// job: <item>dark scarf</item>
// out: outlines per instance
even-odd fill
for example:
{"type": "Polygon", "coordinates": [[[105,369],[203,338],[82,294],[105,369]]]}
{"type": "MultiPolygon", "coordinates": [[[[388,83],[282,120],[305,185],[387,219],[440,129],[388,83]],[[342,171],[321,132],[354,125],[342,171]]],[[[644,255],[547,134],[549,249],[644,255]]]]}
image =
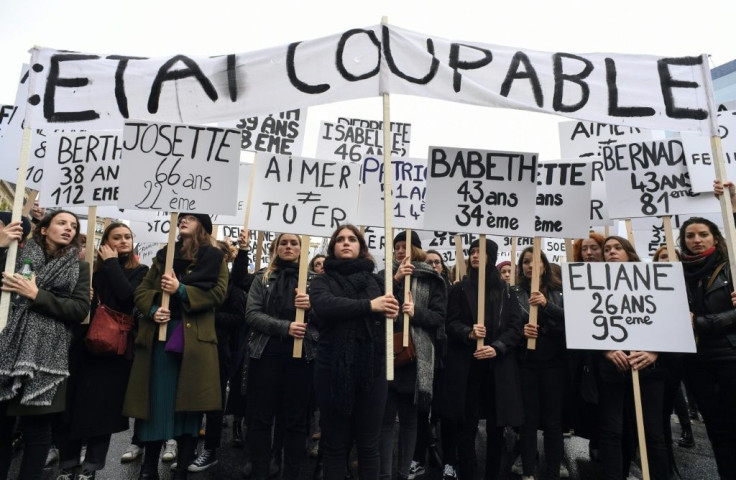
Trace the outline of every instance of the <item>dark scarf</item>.
{"type": "Polygon", "coordinates": [[[684,253],[681,254],[685,279],[691,295],[690,301],[691,309],[694,313],[699,314],[706,313],[705,302],[705,290],[707,283],[715,269],[722,261],[721,256],[717,251],[715,245],[701,254],[691,255],[684,253]]]}
{"type": "MultiPolygon", "coordinates": [[[[201,246],[198,250],[195,259],[191,260],[182,258],[181,250],[183,245],[182,241],[177,241],[174,246],[175,250],[174,255],[174,263],[173,267],[179,281],[185,285],[192,286],[205,290],[213,288],[217,283],[224,254],[220,249],[207,245],[201,246]],[[187,271],[192,263],[194,263],[194,267],[191,271],[187,271]]],[[[157,251],[156,258],[160,266],[164,267],[168,245],[157,251]]]]}
{"type": "Polygon", "coordinates": [[[291,320],[295,319],[296,313],[296,308],[294,305],[295,289],[298,283],[299,265],[297,262],[287,262],[277,257],[274,261],[279,276],[278,281],[275,282],[266,309],[268,313],[276,318],[287,320],[291,320]]]}
{"type": "MultiPolygon", "coordinates": [[[[489,345],[493,340],[492,335],[496,333],[498,325],[498,321],[495,308],[492,308],[501,297],[501,288],[494,288],[498,284],[494,280],[494,273],[500,275],[496,269],[492,267],[486,269],[486,277],[485,314],[484,323],[488,332],[485,344],[489,345]]],[[[470,268],[469,273],[462,281],[464,290],[473,316],[473,324],[477,323],[478,319],[478,303],[479,273],[479,269],[470,268]]]]}
{"type": "MultiPolygon", "coordinates": [[[[34,406],[50,406],[59,386],[69,375],[69,351],[72,335],[62,318],[50,318],[27,308],[30,302],[25,297],[14,296],[13,303],[6,328],[0,333],[0,402],[19,397],[21,405],[34,406]]],[[[41,247],[31,238],[19,252],[15,270],[19,270],[24,260],[31,259],[38,289],[47,291],[54,295],[67,298],[71,296],[79,279],[78,248],[71,248],[61,257],[48,259],[41,247]]]]}
{"type": "MultiPolygon", "coordinates": [[[[380,346],[382,339],[373,332],[371,315],[360,318],[347,319],[336,332],[335,351],[330,373],[330,397],[333,405],[342,413],[348,414],[352,412],[356,394],[370,390],[373,386],[374,378],[382,372],[383,352],[380,346]],[[362,326],[368,333],[368,338],[359,338],[358,329],[362,326]]],[[[325,274],[336,281],[342,288],[342,297],[354,299],[369,299],[366,290],[370,283],[376,281],[372,274],[375,266],[373,261],[365,258],[353,259],[337,259],[329,258],[324,262],[325,274]]]]}

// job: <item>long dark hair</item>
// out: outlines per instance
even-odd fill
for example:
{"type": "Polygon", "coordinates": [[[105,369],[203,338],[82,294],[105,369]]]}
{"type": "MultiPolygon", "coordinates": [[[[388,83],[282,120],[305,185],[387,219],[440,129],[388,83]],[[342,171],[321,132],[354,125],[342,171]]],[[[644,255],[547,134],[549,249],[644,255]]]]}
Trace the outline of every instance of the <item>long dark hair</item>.
{"type": "Polygon", "coordinates": [[[182,258],[189,260],[196,258],[199,249],[203,247],[210,247],[215,245],[213,238],[205,229],[201,222],[197,218],[197,227],[194,234],[186,240],[179,237],[182,241],[182,245],[181,252],[182,258]]]}
{"type": "Polygon", "coordinates": [[[80,231],[79,218],[72,212],[65,210],[57,210],[48,213],[42,218],[36,226],[33,232],[33,239],[44,251],[48,255],[51,253],[51,257],[55,258],[59,258],[65,255],[70,250],[75,248],[79,249],[81,247],[80,242],[80,231]],[[55,217],[63,213],[73,216],[77,224],[76,232],[69,245],[51,252],[51,249],[47,240],[47,236],[42,234],[42,229],[48,229],[55,217]]]}
{"type": "MultiPolygon", "coordinates": [[[[560,290],[562,286],[561,282],[553,272],[545,253],[540,251],[540,256],[543,268],[543,271],[540,277],[540,291],[545,293],[549,290],[560,290]]],[[[519,258],[520,260],[517,266],[517,271],[516,284],[528,291],[531,291],[531,279],[527,278],[523,273],[523,264],[525,255],[528,253],[532,255],[532,262],[534,249],[530,246],[523,250],[519,258]]]]}
{"type": "Polygon", "coordinates": [[[448,278],[450,273],[448,268],[444,261],[443,257],[442,256],[439,251],[432,249],[430,249],[425,251],[426,255],[432,254],[437,255],[440,259],[443,274],[448,278]]]}
{"type": "Polygon", "coordinates": [[[337,227],[330,238],[327,249],[327,258],[334,259],[335,257],[334,252],[339,232],[344,229],[348,229],[355,235],[358,240],[360,248],[359,249],[358,258],[367,258],[373,261],[373,258],[369,251],[364,235],[361,232],[357,227],[351,224],[345,224],[337,227]]]}
{"type": "MultiPolygon", "coordinates": [[[[615,240],[619,242],[622,246],[628,257],[628,262],[640,262],[641,260],[634,247],[628,240],[622,237],[614,235],[607,237],[603,243],[603,248],[609,240],[615,240]]],[[[605,247],[603,252],[604,260],[605,262],[605,247]]]]}
{"type": "MultiPolygon", "coordinates": [[[[121,222],[113,222],[106,227],[101,238],[100,246],[107,244],[110,235],[113,230],[122,227],[127,229],[131,233],[131,237],[133,237],[133,233],[129,226],[121,222]]],[[[132,250],[133,246],[133,243],[131,239],[131,252],[127,256],[127,260],[123,268],[127,270],[131,270],[134,269],[140,265],[138,259],[132,250]]],[[[102,268],[102,260],[97,256],[94,266],[94,271],[97,272],[102,268]]],[[[88,248],[92,247],[94,245],[88,245],[88,248]]]]}
{"type": "Polygon", "coordinates": [[[693,224],[702,224],[707,227],[714,238],[716,252],[724,259],[728,258],[728,254],[727,250],[726,241],[717,225],[708,219],[700,217],[691,217],[680,226],[679,237],[680,251],[688,255],[695,255],[687,248],[686,241],[686,231],[687,227],[693,224]]]}

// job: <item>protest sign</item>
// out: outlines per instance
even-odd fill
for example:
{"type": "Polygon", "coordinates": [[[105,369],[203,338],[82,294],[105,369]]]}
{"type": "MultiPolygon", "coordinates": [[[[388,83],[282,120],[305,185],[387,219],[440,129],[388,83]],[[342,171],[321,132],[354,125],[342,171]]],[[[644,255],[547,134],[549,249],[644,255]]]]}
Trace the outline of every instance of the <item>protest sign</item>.
{"type": "Polygon", "coordinates": [[[100,131],[71,133],[59,132],[50,133],[46,140],[46,147],[43,180],[39,205],[47,207],[118,205],[118,178],[122,147],[121,131],[100,131]]]}
{"type": "MultiPolygon", "coordinates": [[[[713,165],[713,156],[710,137],[691,133],[682,133],[681,139],[685,153],[689,176],[693,192],[713,192],[713,181],[716,175],[713,165]]],[[[731,180],[736,179],[736,110],[718,113],[719,135],[721,139],[727,176],[731,180]]]]}
{"type": "MultiPolygon", "coordinates": [[[[149,214],[149,218],[145,220],[134,220],[130,221],[130,227],[133,232],[137,242],[167,244],[170,230],[170,215],[164,212],[150,212],[154,215],[149,214]]],[[[176,229],[176,225],[172,226],[176,229]]]]}
{"type": "Polygon", "coordinates": [[[250,164],[241,162],[239,166],[238,175],[237,193],[236,214],[232,215],[213,214],[211,217],[214,225],[236,225],[243,226],[247,205],[248,194],[251,183],[250,177],[253,164],[250,164]]]}
{"type": "MultiPolygon", "coordinates": [[[[379,121],[339,117],[337,123],[321,121],[317,147],[317,158],[325,160],[332,160],[349,161],[357,163],[361,162],[367,157],[380,158],[383,154],[383,122],[379,121]]],[[[410,135],[410,124],[404,123],[390,122],[391,156],[400,158],[407,157],[409,153],[410,135]]]]}
{"type": "MultiPolygon", "coordinates": [[[[427,171],[426,160],[422,159],[406,158],[396,159],[392,158],[391,165],[393,176],[391,182],[392,198],[392,227],[402,229],[421,229],[423,225],[425,206],[426,180],[427,171]]],[[[361,185],[359,193],[359,206],[356,223],[360,225],[382,226],[384,222],[384,177],[384,165],[382,159],[372,156],[363,158],[361,172],[361,185]]]]}
{"type": "MultiPolygon", "coordinates": [[[[632,228],[634,233],[635,245],[636,250],[642,260],[651,258],[658,248],[666,243],[666,234],[663,223],[663,219],[658,217],[642,217],[631,219],[632,228]]],[[[682,223],[692,215],[673,215],[671,219],[672,236],[675,240],[676,248],[679,249],[679,230],[682,223]]],[[[697,216],[705,218],[713,222],[721,228],[723,228],[722,219],[720,215],[715,213],[698,215],[697,216]]]]}
{"type": "Polygon", "coordinates": [[[237,188],[240,150],[239,143],[240,131],[215,127],[137,122],[130,122],[125,124],[123,150],[124,159],[120,169],[120,182],[119,205],[124,208],[177,212],[213,213],[235,215],[237,206],[237,188]]]}
{"type": "Polygon", "coordinates": [[[156,254],[162,245],[158,243],[141,243],[143,242],[137,244],[135,249],[138,257],[139,262],[143,265],[151,266],[156,254]]]}
{"type": "Polygon", "coordinates": [[[698,214],[721,211],[718,202],[712,194],[701,194],[692,192],[686,166],[682,144],[677,138],[663,141],[642,142],[613,146],[604,146],[602,152],[605,171],[605,179],[611,218],[626,218],[680,214],[698,214]]]}
{"type": "Polygon", "coordinates": [[[710,121],[705,83],[709,73],[706,55],[672,58],[601,53],[581,54],[536,51],[477,42],[448,40],[387,25],[377,25],[367,28],[355,28],[329,36],[247,53],[192,56],[180,54],[162,58],[70,52],[37,47],[32,49],[28,118],[32,128],[86,123],[85,129],[117,128],[127,119],[198,124],[236,119],[307,106],[387,94],[405,94],[478,105],[552,113],[590,121],[683,131],[715,132],[715,124],[710,121]]]}
{"type": "Polygon", "coordinates": [[[565,299],[566,336],[568,348],[590,350],[639,350],[646,351],[695,353],[695,345],[687,300],[682,264],[678,262],[664,263],[631,262],[617,263],[575,263],[563,264],[563,292],[565,299]]]}
{"type": "Polygon", "coordinates": [[[534,226],[536,235],[559,238],[577,238],[587,236],[589,229],[589,222],[588,217],[591,193],[592,175],[592,163],[582,161],[549,161],[539,163],[537,173],[537,188],[534,226]]]}
{"type": "Polygon", "coordinates": [[[590,225],[595,226],[611,225],[612,221],[608,214],[608,210],[603,172],[604,168],[601,155],[601,150],[603,146],[647,141],[652,139],[652,131],[633,127],[626,127],[618,125],[609,125],[593,122],[567,121],[559,123],[559,132],[561,152],[561,158],[565,159],[580,158],[588,159],[593,164],[593,181],[591,190],[590,211],[590,225]]]}
{"type": "Polygon", "coordinates": [[[277,113],[240,119],[236,122],[220,122],[219,126],[238,129],[242,132],[241,149],[245,151],[275,153],[288,155],[293,154],[300,155],[302,152],[306,127],[306,110],[294,109],[277,113]]]}
{"type": "MultiPolygon", "coordinates": [[[[261,251],[260,255],[261,259],[259,264],[264,267],[267,266],[270,260],[270,251],[272,243],[276,240],[277,233],[273,232],[259,232],[262,234],[261,251]]],[[[242,229],[242,224],[238,225],[222,225],[218,226],[217,239],[223,239],[230,242],[236,242],[242,229]]],[[[251,267],[255,264],[257,248],[258,232],[251,229],[248,243],[250,244],[248,248],[251,267]]]]}
{"type": "Polygon", "coordinates": [[[533,235],[535,230],[533,213],[535,206],[537,171],[537,154],[531,153],[462,149],[446,147],[429,147],[426,210],[432,214],[424,217],[424,229],[441,231],[448,229],[459,232],[498,235],[533,235]]]}
{"type": "Polygon", "coordinates": [[[327,162],[302,157],[277,155],[258,153],[256,157],[255,179],[253,187],[249,227],[253,230],[273,231],[329,237],[338,225],[348,222],[353,222],[357,215],[357,206],[360,177],[359,166],[344,162],[327,162]]]}

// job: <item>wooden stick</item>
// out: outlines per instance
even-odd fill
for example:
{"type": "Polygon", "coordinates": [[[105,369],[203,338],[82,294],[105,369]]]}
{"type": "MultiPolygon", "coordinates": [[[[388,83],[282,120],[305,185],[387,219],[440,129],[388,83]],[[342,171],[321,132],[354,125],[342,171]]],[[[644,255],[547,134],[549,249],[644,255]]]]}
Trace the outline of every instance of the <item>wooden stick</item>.
{"type": "Polygon", "coordinates": [[[255,274],[261,270],[262,264],[261,266],[262,261],[263,247],[264,235],[262,231],[257,232],[257,242],[256,246],[254,272],[255,274]]]}
{"type": "Polygon", "coordinates": [[[663,221],[663,227],[665,231],[666,244],[667,248],[668,257],[669,261],[677,261],[675,243],[672,232],[671,215],[667,215],[662,217],[663,221]]]}
{"type": "MultiPolygon", "coordinates": [[[[306,293],[307,280],[308,276],[309,253],[310,237],[309,235],[301,235],[301,246],[299,264],[299,272],[297,289],[298,293],[306,293]]],[[[293,358],[302,358],[303,339],[295,338],[293,344],[293,358]]],[[[302,325],[304,322],[305,310],[297,307],[296,311],[295,322],[302,325]]]]}
{"type": "MultiPolygon", "coordinates": [[[[531,292],[539,291],[540,284],[541,262],[541,237],[535,236],[533,240],[533,256],[531,284],[531,292]]],[[[529,324],[536,326],[538,317],[538,307],[535,305],[530,305],[529,318],[529,324]]],[[[536,349],[536,338],[529,338],[527,341],[527,349],[534,350],[536,349]]],[[[523,257],[521,260],[523,265],[523,257]]]]}
{"type": "Polygon", "coordinates": [[[574,243],[573,239],[569,238],[565,239],[565,248],[566,256],[565,258],[566,262],[573,262],[574,260],[574,252],[573,243],[574,243]]]}
{"type": "MultiPolygon", "coordinates": [[[[22,212],[26,181],[27,166],[29,161],[31,140],[31,129],[25,128],[23,132],[20,154],[17,180],[11,217],[11,221],[20,221],[22,212]]],[[[12,292],[5,292],[4,290],[0,296],[0,332],[6,327],[12,295],[12,292]]],[[[18,241],[13,241],[8,247],[4,272],[9,275],[15,273],[18,245],[18,241]]]]}
{"type": "MultiPolygon", "coordinates": [[[[392,231],[392,188],[391,145],[390,122],[390,98],[388,93],[383,93],[383,146],[384,186],[384,228],[386,240],[393,238],[392,231]]],[[[394,378],[393,341],[393,329],[394,319],[387,316],[385,321],[386,361],[386,374],[387,380],[392,381],[394,378]]],[[[393,253],[391,249],[385,248],[385,294],[389,295],[393,293],[393,253]]],[[[382,25],[388,25],[388,19],[385,15],[382,19],[382,25]]]]}
{"type": "MultiPolygon", "coordinates": [[[[485,325],[485,300],[486,286],[485,277],[487,256],[486,251],[486,235],[481,233],[479,241],[479,267],[478,306],[478,312],[477,325],[485,325]]],[[[485,338],[479,338],[477,341],[477,349],[483,348],[485,338]]],[[[487,330],[486,337],[490,334],[487,330]]]]}
{"type": "Polygon", "coordinates": [[[634,240],[633,230],[632,223],[631,219],[626,219],[625,221],[625,225],[627,234],[627,238],[632,245],[635,245],[634,240]]]}
{"type": "MultiPolygon", "coordinates": [[[[92,278],[94,268],[95,245],[94,241],[96,228],[96,216],[97,206],[88,206],[87,225],[87,230],[86,234],[87,236],[85,252],[85,261],[89,263],[90,277],[90,283],[92,278]]],[[[90,320],[89,312],[82,324],[89,324],[90,320]]]]}
{"type": "Polygon", "coordinates": [[[604,225],[604,236],[606,239],[609,235],[610,237],[610,228],[607,224],[605,227],[604,225]]]}
{"type": "Polygon", "coordinates": [[[22,216],[29,216],[31,210],[34,204],[39,192],[35,190],[30,190],[28,198],[24,204],[22,212],[22,216]]]}
{"type": "Polygon", "coordinates": [[[460,281],[465,274],[465,261],[463,251],[463,247],[462,236],[456,234],[454,237],[456,253],[455,274],[455,281],[460,281]]]}
{"type": "MultiPolygon", "coordinates": [[[[409,342],[410,331],[409,328],[409,314],[404,312],[403,317],[404,322],[403,325],[403,347],[409,347],[409,342]]],[[[408,258],[411,263],[411,229],[405,229],[406,237],[405,247],[406,252],[406,258],[408,258]]],[[[403,294],[404,302],[409,297],[411,288],[411,276],[404,276],[403,294]]]]}
{"type": "MultiPolygon", "coordinates": [[[[167,253],[162,274],[171,271],[173,267],[174,253],[177,230],[177,220],[178,214],[175,212],[170,213],[169,237],[168,235],[167,253]]],[[[159,324],[159,329],[158,340],[164,342],[166,341],[167,329],[167,323],[159,324]]],[[[161,303],[161,308],[169,308],[170,295],[167,292],[162,292],[161,303]]]]}
{"type": "Polygon", "coordinates": [[[638,370],[632,370],[632,378],[637,428],[643,480],[650,480],[649,470],[647,449],[643,419],[642,404],[639,375],[638,370]]]}
{"type": "Polygon", "coordinates": [[[518,243],[517,237],[511,237],[511,249],[510,264],[511,270],[510,283],[511,287],[515,285],[516,277],[516,272],[517,268],[516,263],[517,241],[518,243]]]}

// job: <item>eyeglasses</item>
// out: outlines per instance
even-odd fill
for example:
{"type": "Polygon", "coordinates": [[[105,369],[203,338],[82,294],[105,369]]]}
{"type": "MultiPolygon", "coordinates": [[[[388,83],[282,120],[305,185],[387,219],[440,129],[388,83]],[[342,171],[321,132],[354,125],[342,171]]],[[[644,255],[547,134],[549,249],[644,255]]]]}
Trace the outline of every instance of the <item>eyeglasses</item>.
{"type": "Polygon", "coordinates": [[[430,265],[435,266],[441,265],[441,260],[426,260],[426,263],[430,265]]]}

